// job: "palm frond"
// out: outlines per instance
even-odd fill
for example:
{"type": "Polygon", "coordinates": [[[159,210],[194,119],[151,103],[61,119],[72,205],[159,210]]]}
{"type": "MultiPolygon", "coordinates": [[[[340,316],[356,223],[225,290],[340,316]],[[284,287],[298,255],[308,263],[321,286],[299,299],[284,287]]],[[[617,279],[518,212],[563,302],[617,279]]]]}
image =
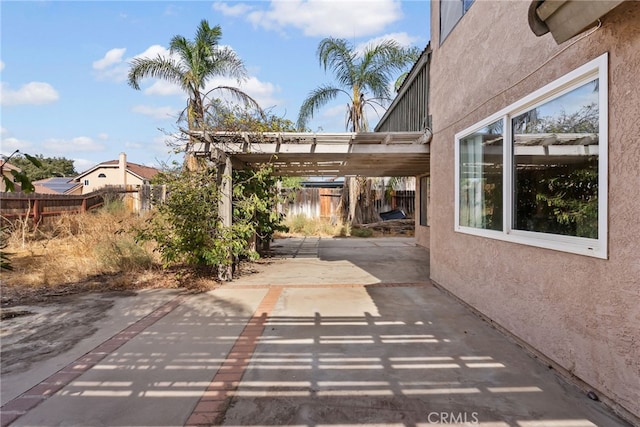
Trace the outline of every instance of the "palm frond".
{"type": "Polygon", "coordinates": [[[356,70],[355,63],[356,55],[354,50],[350,43],[343,39],[329,38],[325,38],[320,43],[317,52],[319,60],[325,71],[329,69],[333,71],[337,80],[342,87],[351,88],[356,82],[356,70]]]}
{"type": "MultiPolygon", "coordinates": [[[[256,100],[249,95],[243,91],[237,88],[229,86],[217,86],[206,93],[204,97],[208,97],[211,92],[218,90],[222,91],[230,95],[233,100],[240,102],[246,107],[256,109],[262,118],[266,117],[265,113],[256,100]]],[[[215,101],[211,101],[205,108],[206,109],[214,105],[215,101]]]]}
{"type": "Polygon", "coordinates": [[[311,91],[301,106],[296,126],[301,130],[305,128],[309,119],[313,117],[316,111],[330,101],[336,98],[339,93],[345,93],[351,100],[351,95],[342,89],[327,85],[323,85],[311,91]]]}
{"type": "Polygon", "coordinates": [[[207,75],[210,76],[220,75],[235,78],[239,83],[247,78],[247,72],[244,63],[232,49],[225,47],[218,47],[212,51],[211,63],[207,75]]]}
{"type": "Polygon", "coordinates": [[[165,80],[179,85],[184,89],[184,78],[185,72],[177,62],[169,58],[164,58],[160,56],[151,59],[147,58],[134,58],[131,62],[131,67],[128,74],[128,84],[136,90],[140,90],[140,81],[144,78],[156,78],[165,80]]]}

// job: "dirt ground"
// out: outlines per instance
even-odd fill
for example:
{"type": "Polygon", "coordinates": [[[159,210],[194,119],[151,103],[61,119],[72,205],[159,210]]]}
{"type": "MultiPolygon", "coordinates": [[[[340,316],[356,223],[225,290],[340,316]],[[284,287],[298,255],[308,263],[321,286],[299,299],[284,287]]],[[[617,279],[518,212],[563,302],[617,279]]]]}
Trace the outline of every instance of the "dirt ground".
{"type": "MultiPolygon", "coordinates": [[[[122,280],[116,275],[105,275],[81,282],[52,287],[25,287],[0,285],[0,374],[25,372],[35,362],[56,356],[68,350],[81,340],[95,333],[98,324],[118,298],[125,298],[137,295],[137,290],[152,288],[182,288],[187,292],[204,292],[221,284],[209,278],[190,276],[174,271],[147,273],[141,274],[140,280],[122,280]],[[121,283],[133,283],[138,283],[134,289],[124,287],[121,283]]],[[[264,259],[258,262],[242,265],[238,275],[256,274],[273,260],[264,259]]]]}

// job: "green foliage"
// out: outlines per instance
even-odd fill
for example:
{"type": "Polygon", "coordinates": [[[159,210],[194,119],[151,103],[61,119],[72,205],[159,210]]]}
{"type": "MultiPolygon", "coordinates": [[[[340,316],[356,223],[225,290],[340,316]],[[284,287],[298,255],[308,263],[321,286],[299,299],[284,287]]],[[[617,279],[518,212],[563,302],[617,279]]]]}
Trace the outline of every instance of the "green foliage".
{"type": "Polygon", "coordinates": [[[217,184],[217,168],[213,167],[197,171],[184,170],[178,173],[165,173],[159,180],[169,188],[165,203],[159,204],[145,226],[137,230],[137,240],[156,242],[164,267],[183,263],[196,267],[205,267],[215,271],[229,265],[236,259],[243,257],[254,259],[259,255],[250,243],[255,234],[263,241],[270,241],[275,232],[285,230],[282,224],[282,218],[277,214],[275,209],[278,199],[276,180],[271,174],[270,168],[264,168],[256,171],[242,170],[234,171],[233,204],[233,226],[225,227],[219,217],[220,190],[217,184]]]}
{"type": "Polygon", "coordinates": [[[17,156],[12,159],[11,163],[20,168],[32,181],[54,177],[64,177],[77,175],[73,162],[73,160],[62,157],[45,157],[42,155],[31,156],[24,154],[17,156]]]}
{"type": "Polygon", "coordinates": [[[569,167],[552,169],[544,171],[519,171],[517,185],[516,224],[520,229],[590,238],[598,238],[598,181],[597,158],[593,157],[581,167],[569,167]]]}
{"type": "Polygon", "coordinates": [[[294,190],[302,188],[302,184],[303,178],[301,177],[281,177],[280,180],[282,188],[287,189],[294,190]]]}
{"type": "Polygon", "coordinates": [[[235,170],[233,178],[233,220],[240,228],[242,223],[250,237],[254,232],[262,242],[269,242],[277,231],[287,231],[287,227],[283,225],[283,216],[277,212],[277,204],[282,201],[277,185],[277,178],[273,176],[271,167],[264,167],[257,170],[235,170]]]}
{"type": "Polygon", "coordinates": [[[351,231],[351,236],[356,237],[366,238],[371,237],[373,236],[373,232],[371,229],[365,228],[358,228],[354,227],[351,231]]]}
{"type": "Polygon", "coordinates": [[[11,263],[10,257],[11,253],[6,252],[5,248],[6,249],[8,245],[7,238],[8,240],[8,231],[6,226],[2,226],[0,230],[0,271],[9,271],[13,270],[11,263]]]}
{"type": "Polygon", "coordinates": [[[204,91],[207,84],[214,77],[231,77],[240,81],[246,77],[247,73],[242,61],[233,50],[219,44],[222,34],[220,26],[211,27],[207,20],[202,20],[197,29],[194,39],[190,40],[180,35],[174,36],[170,42],[170,56],[166,57],[158,56],[154,58],[134,58],[131,63],[131,67],[128,74],[128,83],[133,89],[140,90],[140,82],[145,78],[158,78],[177,85],[185,92],[188,97],[186,107],[180,116],[179,120],[186,119],[189,130],[202,129],[206,120],[207,100],[208,94],[213,91],[221,91],[228,94],[245,105],[259,109],[257,102],[247,94],[237,88],[226,86],[219,86],[206,93],[204,91]]]}
{"type": "MultiPolygon", "coordinates": [[[[27,172],[23,170],[18,171],[13,169],[9,171],[13,179],[12,179],[4,174],[4,168],[6,163],[11,159],[13,164],[13,157],[20,152],[16,149],[10,156],[3,156],[4,158],[0,166],[0,172],[6,191],[11,192],[15,191],[14,181],[19,182],[21,186],[21,190],[26,193],[30,193],[36,190],[31,182],[33,178],[27,172]]],[[[37,168],[41,168],[42,164],[39,158],[23,153],[24,159],[26,159],[26,163],[31,166],[37,168]]],[[[19,156],[14,159],[19,159],[19,156]]],[[[15,164],[13,165],[19,167],[15,164]]]]}
{"type": "Polygon", "coordinates": [[[224,227],[218,217],[219,192],[216,183],[215,170],[208,169],[201,171],[183,171],[178,174],[164,174],[164,183],[170,188],[166,201],[159,205],[144,227],[137,231],[137,239],[156,242],[164,267],[183,263],[194,266],[204,266],[212,268],[229,264],[228,248],[233,246],[237,253],[237,248],[232,243],[233,232],[224,227]]]}

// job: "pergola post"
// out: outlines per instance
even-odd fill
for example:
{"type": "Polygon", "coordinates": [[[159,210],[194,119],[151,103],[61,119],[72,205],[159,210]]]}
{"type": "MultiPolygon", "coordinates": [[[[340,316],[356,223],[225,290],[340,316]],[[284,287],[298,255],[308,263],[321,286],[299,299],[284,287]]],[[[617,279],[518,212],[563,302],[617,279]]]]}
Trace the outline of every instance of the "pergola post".
{"type": "MultiPolygon", "coordinates": [[[[233,189],[232,174],[233,170],[231,157],[222,151],[218,151],[218,176],[220,196],[219,205],[219,217],[221,222],[224,227],[229,228],[232,226],[232,199],[233,189]]],[[[228,264],[220,267],[219,272],[219,279],[223,281],[231,281],[233,270],[233,257],[231,251],[231,247],[228,250],[228,264]]]]}

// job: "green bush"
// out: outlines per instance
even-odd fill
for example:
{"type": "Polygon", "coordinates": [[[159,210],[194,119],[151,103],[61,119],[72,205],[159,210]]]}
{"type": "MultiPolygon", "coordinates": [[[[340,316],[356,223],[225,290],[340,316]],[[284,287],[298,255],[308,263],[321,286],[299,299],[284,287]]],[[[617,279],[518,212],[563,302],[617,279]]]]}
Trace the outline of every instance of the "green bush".
{"type": "Polygon", "coordinates": [[[356,237],[366,238],[371,237],[373,236],[373,232],[371,229],[365,228],[352,228],[351,232],[351,236],[356,237]]]}

